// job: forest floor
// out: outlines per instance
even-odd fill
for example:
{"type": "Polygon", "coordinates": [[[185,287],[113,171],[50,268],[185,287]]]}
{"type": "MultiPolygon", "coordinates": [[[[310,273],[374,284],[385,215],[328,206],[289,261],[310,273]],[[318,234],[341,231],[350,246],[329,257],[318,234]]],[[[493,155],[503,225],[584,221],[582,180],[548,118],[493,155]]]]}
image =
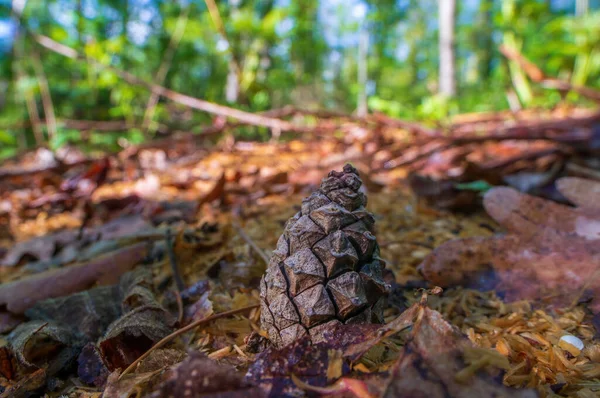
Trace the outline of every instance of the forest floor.
{"type": "Polygon", "coordinates": [[[596,397],[600,392],[600,300],[596,297],[600,267],[600,166],[597,161],[599,112],[592,110],[564,108],[551,112],[531,111],[514,114],[465,115],[439,130],[375,115],[366,118],[292,110],[278,114],[312,125],[312,132],[266,143],[237,141],[230,135],[215,146],[189,135],[122,150],[119,154],[88,156],[71,147],[54,153],[42,148],[7,161],[0,170],[0,333],[0,397],[24,396],[36,392],[50,396],[94,397],[281,396],[419,396],[442,397],[489,396],[596,397]],[[260,323],[259,282],[286,222],[299,210],[302,202],[331,170],[340,170],[347,161],[358,169],[376,226],[376,237],[387,265],[386,281],[392,286],[383,325],[354,325],[331,331],[336,338],[313,345],[307,337],[280,349],[270,347],[260,323]]]}

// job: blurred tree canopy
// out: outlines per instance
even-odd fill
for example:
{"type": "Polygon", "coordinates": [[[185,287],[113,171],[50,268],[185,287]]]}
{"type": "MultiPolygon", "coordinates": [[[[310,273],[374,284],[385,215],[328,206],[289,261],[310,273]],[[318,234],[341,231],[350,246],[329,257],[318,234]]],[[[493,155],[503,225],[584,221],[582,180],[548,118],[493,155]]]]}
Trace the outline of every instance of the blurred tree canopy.
{"type": "Polygon", "coordinates": [[[162,132],[197,131],[211,122],[211,117],[163,99],[153,98],[148,88],[131,84],[103,65],[110,65],[143,79],[194,97],[254,112],[277,108],[290,104],[305,108],[326,108],[350,113],[356,109],[359,90],[366,90],[369,109],[405,119],[439,120],[456,113],[508,109],[511,94],[523,106],[551,107],[563,101],[585,105],[585,100],[571,92],[565,99],[560,93],[530,85],[520,69],[502,57],[497,48],[502,44],[516,48],[548,74],[577,84],[600,88],[600,11],[600,0],[586,2],[584,10],[577,0],[460,0],[456,2],[455,47],[457,96],[450,98],[437,94],[439,70],[437,0],[299,0],[229,1],[103,0],[4,0],[0,4],[0,158],[43,141],[54,149],[68,142],[81,142],[114,149],[125,143],[136,143],[162,132]],[[42,35],[76,50],[86,59],[70,59],[38,45],[34,35],[42,35]],[[362,88],[357,78],[359,61],[358,44],[361,32],[368,34],[366,85],[362,88]],[[72,121],[113,122],[100,129],[83,129],[72,121]]]}

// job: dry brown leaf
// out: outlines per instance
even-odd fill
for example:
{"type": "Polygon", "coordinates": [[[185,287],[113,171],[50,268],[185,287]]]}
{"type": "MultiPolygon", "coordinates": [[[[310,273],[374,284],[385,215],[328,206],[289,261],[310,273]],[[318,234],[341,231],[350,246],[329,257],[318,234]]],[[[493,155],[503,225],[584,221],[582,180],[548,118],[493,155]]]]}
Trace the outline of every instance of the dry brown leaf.
{"type": "Polygon", "coordinates": [[[5,305],[9,312],[20,314],[41,300],[69,295],[89,288],[95,284],[103,285],[116,283],[121,275],[135,266],[148,254],[149,246],[145,243],[139,243],[84,263],[65,267],[33,275],[17,281],[0,285],[0,305],[5,305]]]}
{"type": "Polygon", "coordinates": [[[120,371],[113,371],[108,377],[105,389],[102,395],[103,398],[120,398],[134,396],[140,397],[145,395],[149,391],[151,391],[154,385],[161,379],[157,377],[159,371],[158,371],[128,375],[121,379],[119,379],[120,371]]]}
{"type": "Polygon", "coordinates": [[[184,397],[194,398],[205,397],[228,397],[232,398],[265,397],[265,393],[244,378],[243,374],[230,366],[219,364],[198,352],[192,352],[189,357],[171,371],[169,376],[151,396],[153,398],[184,397]]]}
{"type": "Polygon", "coordinates": [[[557,180],[556,185],[559,191],[570,201],[580,207],[595,209],[600,209],[600,182],[594,181],[588,179],[573,177],[565,177],[557,180]]]}
{"type": "MultiPolygon", "coordinates": [[[[494,289],[508,301],[529,300],[566,307],[575,303],[589,292],[600,293],[596,282],[600,276],[600,246],[597,241],[600,234],[600,218],[595,218],[591,212],[568,207],[520,193],[510,188],[495,188],[486,195],[484,203],[489,214],[515,234],[485,238],[478,237],[446,242],[434,250],[421,264],[418,269],[430,282],[443,287],[460,285],[485,290],[494,289]]],[[[594,300],[590,308],[595,311],[600,311],[600,300],[594,300]]]]}
{"type": "Polygon", "coordinates": [[[484,206],[489,215],[510,231],[525,237],[529,237],[535,234],[539,234],[541,230],[548,229],[555,230],[560,235],[576,236],[590,240],[600,239],[600,212],[589,209],[577,209],[562,205],[543,199],[520,193],[512,188],[502,187],[496,187],[487,192],[484,199],[484,206]]]}
{"type": "MultiPolygon", "coordinates": [[[[473,371],[470,377],[466,380],[462,380],[458,376],[467,366],[463,358],[463,351],[471,347],[471,343],[451,325],[445,321],[440,313],[425,307],[419,307],[416,316],[415,322],[407,344],[403,349],[398,360],[394,366],[384,397],[428,398],[479,397],[531,398],[538,396],[533,390],[517,390],[506,387],[500,382],[483,370],[492,362],[481,361],[479,371],[473,371]]],[[[496,373],[497,369],[490,369],[496,373]]]]}

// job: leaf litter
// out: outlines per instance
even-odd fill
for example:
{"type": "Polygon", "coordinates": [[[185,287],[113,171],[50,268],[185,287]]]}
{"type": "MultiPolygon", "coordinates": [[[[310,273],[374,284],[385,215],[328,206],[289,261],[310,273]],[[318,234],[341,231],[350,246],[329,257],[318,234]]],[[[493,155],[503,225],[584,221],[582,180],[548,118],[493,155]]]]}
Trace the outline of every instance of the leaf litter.
{"type": "Polygon", "coordinates": [[[46,176],[44,191],[35,186],[41,180],[21,178],[17,167],[3,178],[0,201],[10,222],[0,228],[1,278],[0,294],[6,334],[0,341],[0,386],[3,396],[24,396],[31,392],[78,397],[167,396],[447,396],[592,397],[600,390],[600,347],[594,314],[600,312],[595,281],[598,276],[600,216],[597,184],[575,176],[558,180],[556,193],[546,189],[560,173],[551,165],[569,161],[554,143],[490,142],[480,146],[466,133],[468,124],[456,129],[456,143],[445,140],[406,151],[407,132],[382,124],[381,139],[390,145],[375,148],[350,135],[343,144],[333,137],[278,143],[237,143],[192,155],[184,145],[168,152],[160,148],[142,148],[130,155],[138,158],[136,177],[118,166],[124,156],[90,162],[91,166],[26,170],[46,176]],[[333,168],[339,170],[348,158],[360,171],[377,224],[376,235],[388,267],[382,278],[393,287],[383,325],[342,325],[324,330],[322,342],[301,339],[279,349],[270,345],[260,322],[258,284],[287,219],[299,210],[302,201],[333,168]],[[547,198],[559,192],[578,207],[566,206],[497,186],[502,180],[547,198]],[[581,352],[565,350],[563,336],[573,336],[584,342],[581,352]],[[83,192],[77,181],[92,179],[96,188],[83,192]],[[150,161],[159,152],[169,167],[150,161]],[[447,212],[447,208],[467,210],[471,214],[447,212]],[[481,200],[487,213],[474,210],[481,200]],[[36,203],[35,207],[22,206],[25,199],[36,203]],[[94,165],[106,165],[97,173],[94,165]]]}

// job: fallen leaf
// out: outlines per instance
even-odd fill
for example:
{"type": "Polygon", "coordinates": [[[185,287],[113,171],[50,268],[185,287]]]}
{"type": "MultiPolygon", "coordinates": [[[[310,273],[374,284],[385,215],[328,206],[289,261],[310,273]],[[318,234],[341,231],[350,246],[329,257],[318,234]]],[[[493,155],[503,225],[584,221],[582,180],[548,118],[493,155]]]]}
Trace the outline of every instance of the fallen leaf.
{"type": "Polygon", "coordinates": [[[68,249],[74,249],[74,255],[70,256],[61,255],[61,262],[66,262],[73,261],[78,251],[93,241],[100,239],[109,240],[120,238],[135,234],[141,231],[152,229],[152,227],[149,223],[139,216],[128,216],[115,219],[98,227],[84,229],[82,240],[77,240],[79,231],[75,230],[66,230],[43,236],[30,239],[16,244],[8,251],[0,263],[1,266],[6,266],[11,267],[17,265],[24,258],[31,258],[39,261],[48,262],[61,251],[68,251],[68,249]]]}
{"type": "MultiPolygon", "coordinates": [[[[294,374],[304,382],[312,386],[324,387],[328,385],[327,370],[329,366],[328,345],[324,343],[314,344],[307,336],[280,349],[271,347],[258,356],[247,372],[246,379],[260,386],[270,397],[287,396],[292,396],[301,390],[290,378],[290,374],[294,374]]],[[[347,374],[350,369],[345,362],[340,374],[347,374]]]]}
{"type": "Polygon", "coordinates": [[[140,356],[153,346],[157,342],[172,332],[171,326],[166,325],[169,323],[168,314],[161,308],[146,306],[136,308],[125,314],[110,325],[104,337],[99,341],[98,345],[103,358],[108,367],[111,371],[119,368],[124,369],[140,356]]]}
{"type": "Polygon", "coordinates": [[[103,361],[100,353],[94,343],[88,343],[81,351],[77,360],[78,364],[77,374],[80,380],[87,384],[99,387],[103,386],[105,384],[110,373],[103,361]]]}
{"type": "Polygon", "coordinates": [[[467,367],[463,357],[463,351],[471,345],[470,341],[443,319],[442,315],[438,312],[425,307],[419,307],[409,340],[402,350],[399,358],[392,369],[384,397],[429,398],[476,397],[537,398],[537,393],[532,390],[519,390],[506,387],[496,378],[483,370],[492,363],[482,359],[479,369],[474,369],[466,381],[456,376],[467,367]]]}
{"type": "Polygon", "coordinates": [[[23,258],[28,256],[37,260],[46,261],[50,260],[53,256],[58,246],[63,246],[73,241],[77,236],[75,231],[68,230],[36,238],[26,241],[18,243],[6,253],[0,265],[11,267],[17,265],[21,260],[23,258]]]}
{"type": "Polygon", "coordinates": [[[244,379],[244,375],[231,366],[219,364],[198,352],[192,352],[184,361],[172,369],[166,379],[149,397],[153,398],[186,397],[194,398],[199,397],[238,397],[242,398],[253,397],[266,397],[265,393],[249,381],[244,379]]]}
{"type": "MultiPolygon", "coordinates": [[[[598,242],[600,231],[600,218],[595,218],[593,212],[583,209],[575,209],[520,193],[510,188],[494,188],[486,194],[484,201],[485,208],[493,218],[513,233],[486,238],[478,237],[449,241],[436,248],[417,268],[430,283],[443,287],[462,286],[485,290],[495,289],[506,301],[533,300],[541,304],[564,307],[574,304],[591,291],[593,297],[600,294],[597,281],[600,276],[600,246],[598,242]]],[[[594,299],[589,307],[595,312],[600,311],[600,300],[594,299]]]]}
{"type": "Polygon", "coordinates": [[[581,207],[595,209],[600,209],[600,182],[576,177],[565,177],[558,180],[556,183],[558,190],[571,202],[581,207]]]}
{"type": "Polygon", "coordinates": [[[186,358],[186,353],[180,349],[168,348],[152,350],[149,356],[140,362],[136,369],[136,373],[144,373],[163,369],[176,364],[180,362],[186,358]]]}
{"type": "Polygon", "coordinates": [[[497,187],[485,193],[484,206],[489,215],[511,232],[527,237],[537,234],[543,229],[552,229],[562,236],[576,236],[591,240],[600,239],[600,210],[582,209],[573,208],[546,200],[521,193],[511,188],[503,187],[497,187]]]}
{"type": "Polygon", "coordinates": [[[203,319],[213,314],[213,306],[211,300],[209,299],[210,291],[206,291],[192,304],[185,309],[184,314],[184,324],[187,324],[197,320],[203,319]]]}
{"type": "Polygon", "coordinates": [[[120,379],[120,371],[113,371],[108,377],[104,391],[102,394],[102,398],[127,398],[133,396],[144,396],[144,393],[152,390],[155,384],[159,382],[161,378],[157,378],[158,371],[144,373],[140,373],[128,375],[120,379]]]}
{"type": "Polygon", "coordinates": [[[62,326],[41,321],[30,321],[19,326],[9,335],[8,340],[11,351],[23,366],[28,367],[45,370],[47,376],[52,376],[64,368],[74,360],[83,345],[82,339],[66,328],[62,326]]]}
{"type": "Polygon", "coordinates": [[[121,275],[136,265],[145,258],[149,250],[147,243],[139,243],[120,250],[81,264],[73,265],[36,274],[17,281],[0,285],[0,305],[5,305],[8,310],[15,314],[20,314],[41,300],[64,296],[87,289],[97,283],[101,285],[116,283],[121,275]]]}
{"type": "Polygon", "coordinates": [[[22,378],[15,384],[8,387],[1,395],[0,393],[0,398],[18,398],[27,397],[28,393],[39,389],[45,385],[46,381],[46,373],[44,369],[38,369],[33,372],[26,375],[22,378]]]}
{"type": "Polygon", "coordinates": [[[96,341],[105,331],[109,324],[119,316],[121,311],[117,286],[101,286],[86,291],[73,294],[68,296],[49,299],[37,302],[33,307],[25,311],[25,315],[31,319],[67,325],[81,333],[89,341],[96,341]]]}

